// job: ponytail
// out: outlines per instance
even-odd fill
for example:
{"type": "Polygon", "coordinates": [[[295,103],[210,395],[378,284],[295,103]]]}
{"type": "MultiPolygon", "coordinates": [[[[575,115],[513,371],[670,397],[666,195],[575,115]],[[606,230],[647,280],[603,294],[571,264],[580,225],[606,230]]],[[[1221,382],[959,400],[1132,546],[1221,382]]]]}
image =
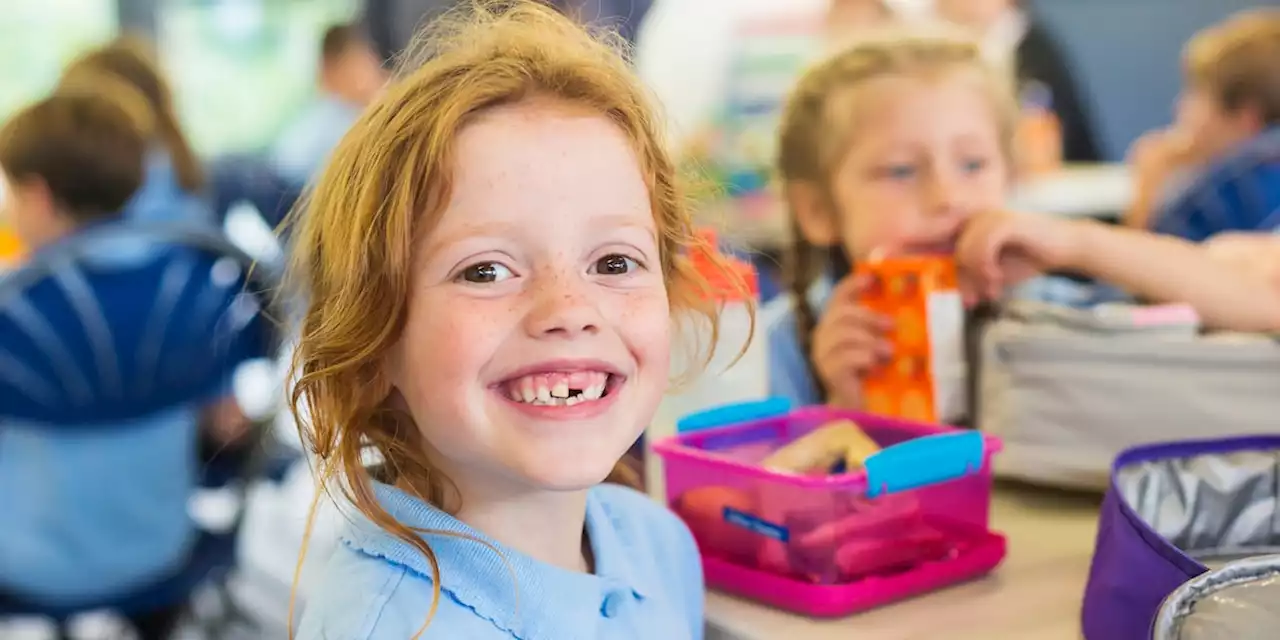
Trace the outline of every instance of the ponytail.
{"type": "Polygon", "coordinates": [[[201,191],[205,185],[204,171],[195,152],[182,132],[172,106],[166,105],[163,110],[156,114],[156,131],[168,154],[176,175],[178,183],[185,192],[193,193],[201,191]]]}
{"type": "Polygon", "coordinates": [[[126,36],[117,39],[76,59],[64,70],[62,83],[87,74],[110,75],[131,85],[145,98],[151,109],[157,137],[164,147],[173,165],[179,185],[187,192],[202,191],[206,180],[198,158],[181,128],[173,103],[172,93],[148,44],[144,40],[126,36]]]}

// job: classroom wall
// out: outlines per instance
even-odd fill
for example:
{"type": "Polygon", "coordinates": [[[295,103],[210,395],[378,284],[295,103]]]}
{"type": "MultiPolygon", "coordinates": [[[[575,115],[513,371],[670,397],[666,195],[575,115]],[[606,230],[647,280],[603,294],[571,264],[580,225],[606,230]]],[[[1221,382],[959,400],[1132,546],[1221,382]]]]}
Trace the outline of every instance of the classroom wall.
{"type": "Polygon", "coordinates": [[[1077,78],[1083,84],[1082,91],[1092,102],[1092,115],[1104,153],[1112,160],[1122,159],[1130,143],[1145,131],[1168,123],[1180,84],[1179,58],[1182,47],[1195,31],[1241,9],[1276,4],[1254,0],[1024,0],[1034,14],[1051,29],[1077,67],[1077,78]]]}
{"type": "MultiPolygon", "coordinates": [[[[1052,30],[1076,66],[1084,94],[1088,100],[1104,154],[1110,159],[1121,160],[1130,143],[1145,131],[1167,123],[1180,85],[1179,56],[1183,45],[1196,30],[1241,9],[1272,4],[1256,0],[1022,0],[1052,30]]],[[[452,3],[448,0],[366,0],[371,30],[388,52],[406,43],[420,18],[452,3]]],[[[154,0],[119,0],[120,24],[145,30],[154,27],[154,0]]],[[[894,0],[907,4],[918,0],[894,0]]]]}

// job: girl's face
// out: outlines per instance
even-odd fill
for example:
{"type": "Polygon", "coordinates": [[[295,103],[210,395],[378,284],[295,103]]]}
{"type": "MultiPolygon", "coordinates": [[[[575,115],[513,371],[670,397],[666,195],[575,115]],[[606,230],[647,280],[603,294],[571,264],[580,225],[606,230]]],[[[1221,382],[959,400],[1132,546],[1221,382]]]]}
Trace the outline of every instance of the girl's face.
{"type": "Polygon", "coordinates": [[[387,364],[392,383],[424,437],[432,462],[468,496],[481,492],[501,496],[523,491],[582,489],[601,481],[651,420],[667,384],[670,316],[654,217],[644,176],[626,135],[603,116],[555,102],[538,100],[493,109],[461,130],[455,144],[456,163],[451,196],[439,221],[418,241],[406,327],[387,364]]]}
{"type": "Polygon", "coordinates": [[[889,77],[873,80],[856,92],[855,125],[847,135],[847,151],[833,172],[828,188],[829,205],[833,210],[832,240],[839,240],[856,261],[876,250],[891,254],[948,252],[962,225],[975,213],[998,209],[1004,205],[1008,174],[994,105],[975,78],[958,72],[937,78],[889,77]]]}

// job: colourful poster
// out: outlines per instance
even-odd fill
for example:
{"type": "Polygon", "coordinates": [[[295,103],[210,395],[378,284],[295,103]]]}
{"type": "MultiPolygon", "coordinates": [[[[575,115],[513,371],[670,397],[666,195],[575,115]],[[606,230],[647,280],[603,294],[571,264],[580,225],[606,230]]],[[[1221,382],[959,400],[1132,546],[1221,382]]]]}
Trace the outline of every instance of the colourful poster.
{"type": "Polygon", "coordinates": [[[802,72],[821,53],[820,20],[785,18],[780,20],[760,21],[744,25],[738,37],[718,128],[718,139],[713,152],[713,163],[730,197],[745,197],[759,194],[767,189],[771,180],[777,145],[778,128],[787,95],[802,72]]]}

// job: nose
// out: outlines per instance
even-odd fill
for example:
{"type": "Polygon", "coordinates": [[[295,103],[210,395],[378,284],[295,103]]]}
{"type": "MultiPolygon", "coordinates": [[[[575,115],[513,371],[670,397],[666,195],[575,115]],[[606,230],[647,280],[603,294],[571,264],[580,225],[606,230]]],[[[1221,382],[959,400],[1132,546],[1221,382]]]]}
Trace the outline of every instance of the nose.
{"type": "Polygon", "coordinates": [[[574,274],[557,274],[546,276],[536,283],[532,291],[533,303],[526,317],[526,328],[529,334],[536,338],[568,338],[597,333],[600,329],[602,318],[598,303],[589,290],[590,284],[574,274]]]}
{"type": "Polygon", "coordinates": [[[936,166],[929,173],[926,188],[927,212],[930,216],[947,218],[954,217],[964,209],[963,185],[960,177],[955,171],[936,166]]]}

